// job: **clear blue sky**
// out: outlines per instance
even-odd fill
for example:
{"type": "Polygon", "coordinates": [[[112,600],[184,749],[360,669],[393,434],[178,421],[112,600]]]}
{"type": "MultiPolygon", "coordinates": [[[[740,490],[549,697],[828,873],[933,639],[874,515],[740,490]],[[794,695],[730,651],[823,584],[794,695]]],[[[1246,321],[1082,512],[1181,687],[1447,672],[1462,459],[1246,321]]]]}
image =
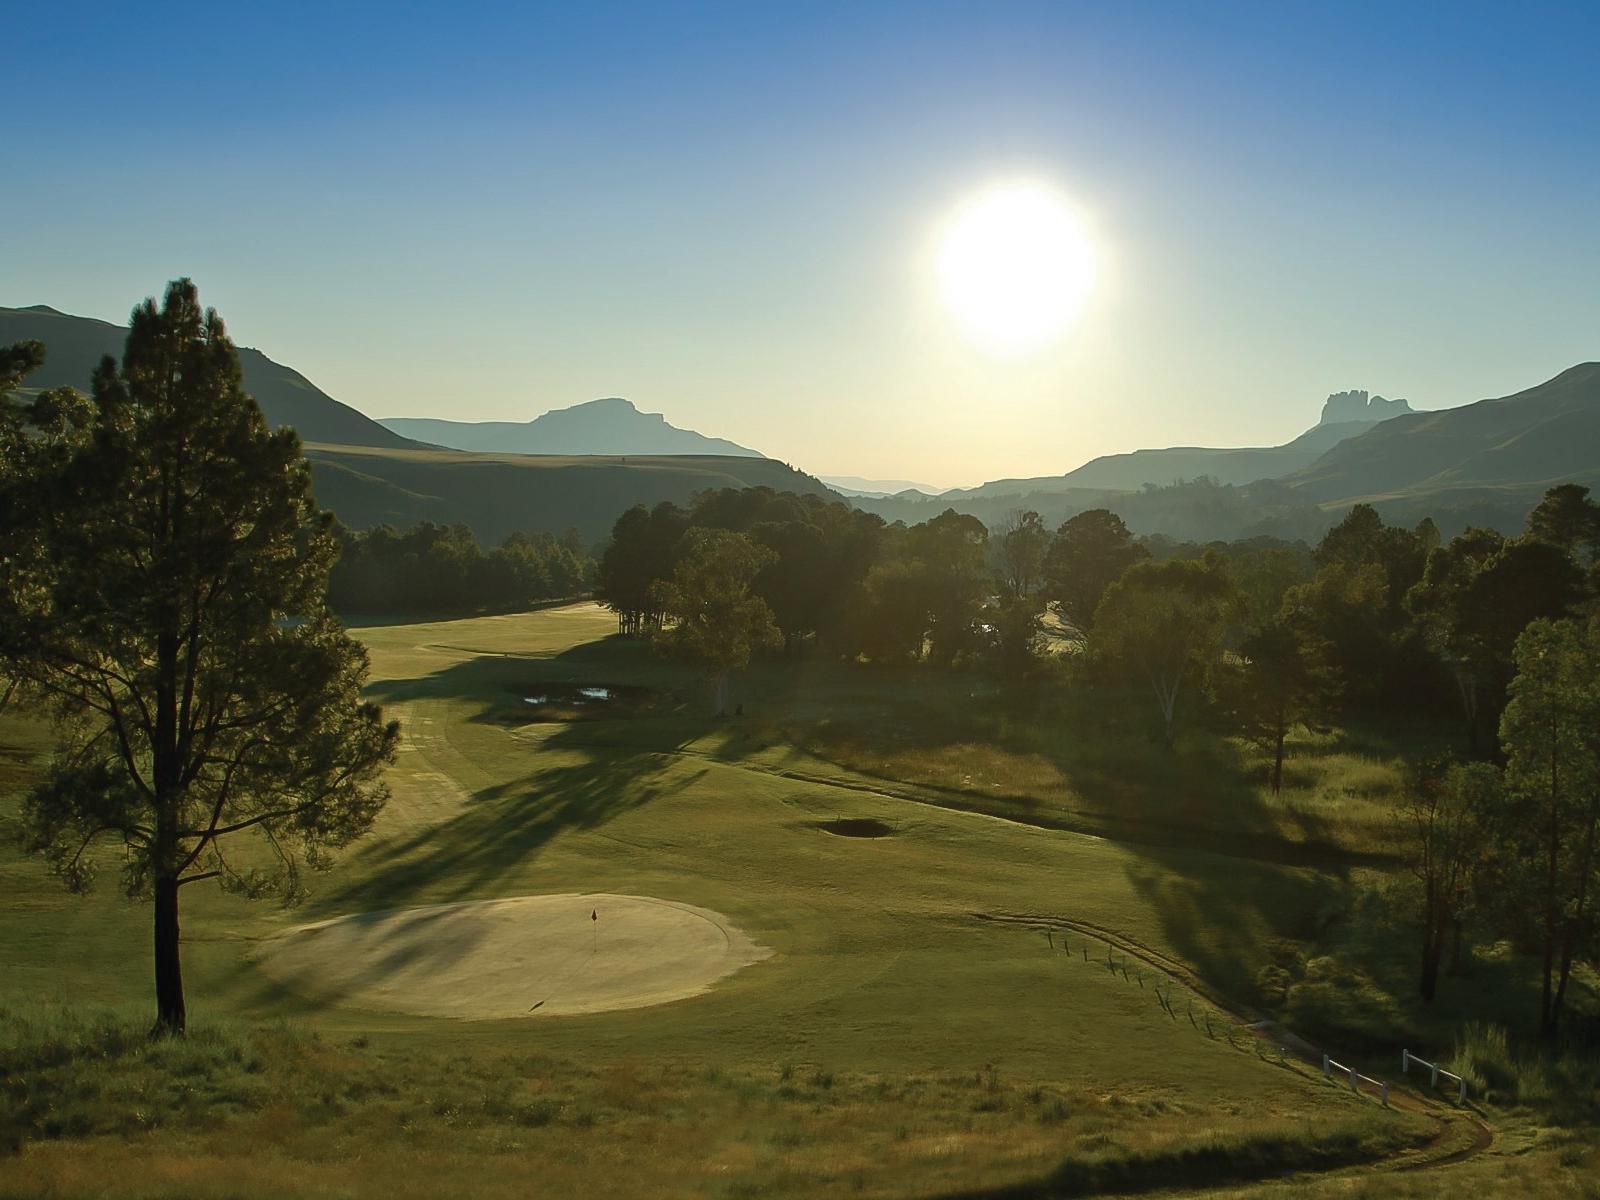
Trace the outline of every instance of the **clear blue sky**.
{"type": "Polygon", "coordinates": [[[677,423],[743,442],[811,471],[958,482],[1064,471],[1097,454],[1151,445],[1279,443],[1314,422],[1324,394],[1356,386],[1438,408],[1519,389],[1600,353],[1600,5],[1002,4],[473,5],[24,3],[6,6],[5,120],[11,169],[0,195],[0,304],[40,303],[115,320],[173,276],[191,274],[243,344],[257,346],[369,414],[517,420],[602,395],[623,395],[677,423]],[[958,337],[933,295],[928,246],[954,206],[997,179],[1043,179],[1073,199],[1100,250],[1103,277],[1079,324],[1046,353],[1020,362],[991,360],[958,337]]]}

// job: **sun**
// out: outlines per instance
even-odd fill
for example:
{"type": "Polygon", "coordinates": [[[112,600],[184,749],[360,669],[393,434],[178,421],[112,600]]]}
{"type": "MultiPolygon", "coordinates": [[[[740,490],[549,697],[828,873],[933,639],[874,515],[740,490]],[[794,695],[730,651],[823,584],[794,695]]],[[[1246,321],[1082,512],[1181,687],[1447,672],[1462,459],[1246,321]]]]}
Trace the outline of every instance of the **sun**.
{"type": "Polygon", "coordinates": [[[1094,288],[1097,267],[1094,247],[1075,213],[1057,193],[1040,183],[1015,183],[992,187],[958,208],[942,236],[937,263],[940,288],[946,305],[969,338],[988,351],[1007,357],[1036,353],[1058,339],[1080,315],[1094,288]]]}

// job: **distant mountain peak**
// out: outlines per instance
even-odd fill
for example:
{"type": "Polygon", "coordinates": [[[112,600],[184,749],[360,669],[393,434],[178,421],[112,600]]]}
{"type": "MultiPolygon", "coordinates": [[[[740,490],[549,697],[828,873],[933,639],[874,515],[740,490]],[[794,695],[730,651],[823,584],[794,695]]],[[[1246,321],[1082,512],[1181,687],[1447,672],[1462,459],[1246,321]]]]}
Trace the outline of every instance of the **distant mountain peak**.
{"type": "Polygon", "coordinates": [[[464,422],[425,418],[381,418],[379,423],[396,433],[435,445],[463,450],[511,453],[573,455],[710,455],[762,457],[758,452],[728,441],[671,425],[662,413],[640,411],[631,401],[620,397],[604,397],[549,411],[527,422],[464,422]]]}
{"type": "Polygon", "coordinates": [[[1351,390],[1328,395],[1318,424],[1325,425],[1357,422],[1372,423],[1414,411],[1405,399],[1388,400],[1380,395],[1369,396],[1366,390],[1351,390]]]}

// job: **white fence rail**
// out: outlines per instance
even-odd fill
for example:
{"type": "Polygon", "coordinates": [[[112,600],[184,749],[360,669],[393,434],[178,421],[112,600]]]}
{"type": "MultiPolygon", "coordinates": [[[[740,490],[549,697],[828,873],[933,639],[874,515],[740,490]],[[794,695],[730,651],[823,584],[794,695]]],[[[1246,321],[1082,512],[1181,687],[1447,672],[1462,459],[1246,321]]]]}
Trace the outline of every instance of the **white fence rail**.
{"type": "Polygon", "coordinates": [[[1430,1071],[1430,1086],[1437,1089],[1441,1077],[1454,1081],[1457,1085],[1457,1103],[1465,1104],[1467,1096],[1467,1083],[1465,1079],[1417,1056],[1410,1054],[1409,1050],[1402,1050],[1402,1074],[1407,1074],[1410,1065],[1415,1064],[1430,1071]]]}
{"type": "Polygon", "coordinates": [[[1385,1082],[1361,1074],[1354,1068],[1334,1061],[1325,1053],[1322,1057],[1323,1072],[1326,1077],[1332,1078],[1335,1073],[1348,1078],[1352,1090],[1359,1092],[1361,1083],[1367,1083],[1378,1090],[1380,1101],[1384,1107],[1388,1107],[1389,1085],[1385,1082]]]}

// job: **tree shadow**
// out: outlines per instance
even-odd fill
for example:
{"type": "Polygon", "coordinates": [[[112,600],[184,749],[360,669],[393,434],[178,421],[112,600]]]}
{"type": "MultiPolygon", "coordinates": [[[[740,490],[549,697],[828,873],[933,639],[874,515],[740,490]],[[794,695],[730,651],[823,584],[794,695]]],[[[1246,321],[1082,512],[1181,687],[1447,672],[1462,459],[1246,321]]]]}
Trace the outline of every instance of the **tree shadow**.
{"type": "Polygon", "coordinates": [[[1261,764],[1250,762],[1239,743],[1196,721],[1169,747],[1156,731],[1152,707],[1117,691],[1070,689],[1046,681],[1001,686],[980,677],[920,681],[882,675],[877,699],[855,695],[819,718],[794,713],[777,723],[782,738],[803,752],[843,770],[903,785],[939,790],[945,801],[1008,818],[1148,844],[1206,848],[1218,853],[1303,865],[1391,864],[1389,849],[1351,847],[1337,824],[1314,810],[1273,801],[1264,791],[1261,764]]]}
{"type": "Polygon", "coordinates": [[[651,753],[596,753],[532,771],[518,779],[482,789],[472,796],[464,809],[443,823],[422,828],[403,837],[365,846],[347,859],[351,883],[316,898],[314,910],[327,913],[400,907],[420,902],[439,903],[494,895],[505,879],[533,862],[551,841],[564,832],[597,828],[629,811],[693,786],[706,772],[666,779],[667,764],[651,753]]]}

